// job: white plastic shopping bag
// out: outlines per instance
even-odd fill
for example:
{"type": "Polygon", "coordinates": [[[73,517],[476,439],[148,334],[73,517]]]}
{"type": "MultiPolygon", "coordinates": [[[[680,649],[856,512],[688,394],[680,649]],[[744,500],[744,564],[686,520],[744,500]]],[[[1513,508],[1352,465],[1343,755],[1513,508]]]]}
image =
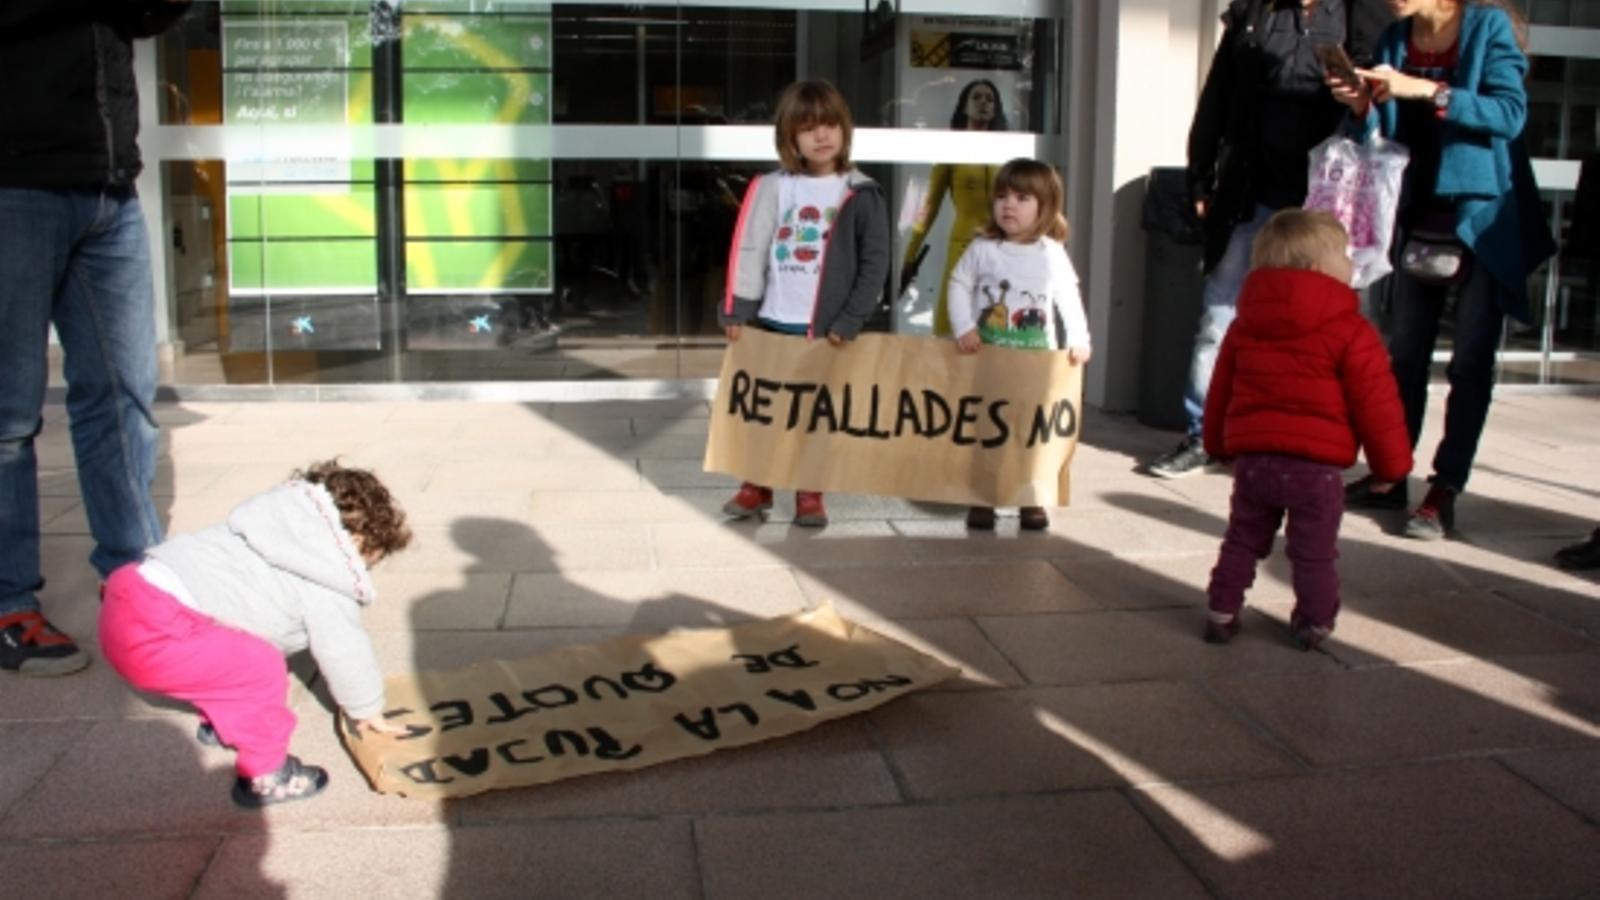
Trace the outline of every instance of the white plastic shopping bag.
{"type": "Polygon", "coordinates": [[[1360,289],[1368,286],[1391,271],[1390,254],[1404,171],[1409,159],[1409,151],[1405,146],[1374,133],[1365,144],[1341,135],[1331,137],[1310,151],[1309,183],[1305,208],[1329,212],[1344,225],[1350,236],[1349,248],[1354,264],[1353,287],[1360,289]]]}

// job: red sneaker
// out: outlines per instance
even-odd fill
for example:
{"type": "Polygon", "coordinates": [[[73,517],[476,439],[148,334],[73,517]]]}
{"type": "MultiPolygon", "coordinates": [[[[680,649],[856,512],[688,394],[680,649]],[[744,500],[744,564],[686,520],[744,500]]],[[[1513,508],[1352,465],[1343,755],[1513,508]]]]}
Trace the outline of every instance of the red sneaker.
{"type": "Polygon", "coordinates": [[[745,481],[735,496],[723,505],[723,514],[736,519],[742,519],[767,512],[773,506],[773,494],[770,488],[762,487],[745,481]]]}
{"type": "Polygon", "coordinates": [[[25,610],[0,616],[0,669],[11,671],[23,676],[59,676],[77,672],[89,665],[90,659],[68,636],[60,632],[36,610],[25,610]]]}
{"type": "Polygon", "coordinates": [[[1413,511],[1405,524],[1404,533],[1407,537],[1422,540],[1442,540],[1454,526],[1454,503],[1457,491],[1435,482],[1430,488],[1422,503],[1413,511]]]}
{"type": "Polygon", "coordinates": [[[828,518],[823,501],[823,495],[819,492],[797,491],[795,496],[796,512],[794,524],[806,527],[821,527],[828,524],[828,518]]]}

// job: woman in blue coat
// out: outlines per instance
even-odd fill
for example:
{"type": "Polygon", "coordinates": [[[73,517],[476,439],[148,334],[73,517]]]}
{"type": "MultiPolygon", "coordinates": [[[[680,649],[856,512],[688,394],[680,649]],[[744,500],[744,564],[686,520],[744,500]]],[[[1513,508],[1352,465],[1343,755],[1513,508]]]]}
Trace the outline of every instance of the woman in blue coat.
{"type": "MultiPolygon", "coordinates": [[[[1507,316],[1531,322],[1527,279],[1555,250],[1522,135],[1527,119],[1525,20],[1503,0],[1388,0],[1398,19],[1379,39],[1374,69],[1358,69],[1359,85],[1328,77],[1335,97],[1352,109],[1355,129],[1364,139],[1375,129],[1411,148],[1395,230],[1401,249],[1395,280],[1389,349],[1414,447],[1420,435],[1433,350],[1447,303],[1454,296],[1455,323],[1444,434],[1435,454],[1428,493],[1407,519],[1405,534],[1419,539],[1441,539],[1454,524],[1454,499],[1465,487],[1489,408],[1495,375],[1495,358],[1507,316]]],[[[1372,492],[1366,478],[1349,486],[1349,505],[1400,509],[1408,504],[1403,484],[1386,494],[1372,492]]]]}

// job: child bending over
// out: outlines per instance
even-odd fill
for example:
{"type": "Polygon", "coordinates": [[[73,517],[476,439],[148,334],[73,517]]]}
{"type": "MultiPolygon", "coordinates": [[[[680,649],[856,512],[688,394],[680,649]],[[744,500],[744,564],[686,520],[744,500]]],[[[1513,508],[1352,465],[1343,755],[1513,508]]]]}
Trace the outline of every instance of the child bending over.
{"type": "Polygon", "coordinates": [[[190,702],[203,716],[197,737],[202,743],[227,745],[237,750],[234,802],[250,808],[313,796],[327,786],[327,771],[303,764],[287,750],[297,719],[287,706],[288,680],[285,654],[309,648],[340,707],[366,731],[397,733],[381,719],[385,686],[359,612],[375,598],[369,567],[408,544],[411,538],[403,513],[373,473],[327,461],[293,473],[290,481],[237,505],[223,524],[171,539],[147,551],[145,560],[118,568],[108,579],[98,628],[105,658],[134,688],[190,702]]]}

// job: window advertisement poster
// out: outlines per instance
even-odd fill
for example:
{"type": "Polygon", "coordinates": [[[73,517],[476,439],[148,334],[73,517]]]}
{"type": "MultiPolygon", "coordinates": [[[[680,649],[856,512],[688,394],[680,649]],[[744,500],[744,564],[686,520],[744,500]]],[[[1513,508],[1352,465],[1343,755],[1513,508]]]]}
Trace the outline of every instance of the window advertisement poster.
{"type": "MultiPolygon", "coordinates": [[[[901,17],[897,64],[899,127],[964,131],[1031,131],[1029,94],[1033,80],[1032,19],[910,15],[901,17]]],[[[948,275],[974,233],[989,217],[989,185],[1003,158],[986,164],[946,163],[900,166],[897,178],[900,195],[898,220],[902,239],[902,271],[915,267],[914,291],[902,292],[894,304],[894,330],[899,333],[948,335],[948,324],[940,309],[948,275]]]]}
{"type": "Polygon", "coordinates": [[[1031,31],[1034,19],[948,17],[904,15],[904,39],[900,41],[900,127],[950,128],[958,99],[969,82],[978,79],[990,81],[1000,90],[1000,107],[1008,130],[1029,131],[1027,89],[1032,77],[1031,31]]]}
{"type": "Polygon", "coordinates": [[[226,210],[229,292],[227,348],[235,352],[298,349],[376,350],[380,347],[381,333],[377,304],[376,210],[373,165],[327,139],[280,139],[311,126],[345,126],[372,122],[372,74],[369,17],[327,14],[265,17],[259,3],[223,3],[221,13],[223,125],[247,138],[230,141],[226,169],[226,210]]]}
{"type": "MultiPolygon", "coordinates": [[[[553,288],[551,167],[549,159],[415,159],[407,160],[405,224],[408,290],[428,294],[549,293],[553,288]]],[[[534,126],[551,124],[552,35],[550,17],[431,14],[406,16],[403,49],[405,123],[409,125],[479,125],[534,126]]]]}
{"type": "Polygon", "coordinates": [[[263,15],[263,3],[225,3],[222,7],[223,124],[262,136],[231,142],[227,168],[229,276],[234,308],[231,349],[377,349],[378,240],[394,230],[404,235],[407,306],[426,306],[433,297],[444,316],[476,345],[494,331],[495,315],[462,315],[449,295],[484,296],[549,293],[553,285],[551,167],[549,159],[409,158],[403,164],[402,203],[380,222],[375,163],[339,146],[338,129],[316,131],[301,141],[296,126],[361,126],[373,123],[375,97],[397,97],[401,127],[476,125],[530,126],[551,124],[551,22],[547,11],[533,14],[482,14],[459,2],[407,3],[397,30],[383,31],[371,14],[349,14],[350,4],[324,4],[299,16],[263,15]],[[374,47],[398,45],[399,72],[374,66],[374,47]],[[377,77],[399,82],[376,85],[377,77]]]}
{"type": "MultiPolygon", "coordinates": [[[[374,197],[371,164],[354,164],[346,154],[317,152],[328,149],[309,141],[285,154],[277,142],[274,151],[229,151],[227,192],[230,290],[237,297],[277,291],[313,293],[371,293],[376,283],[374,197]]],[[[279,19],[268,22],[253,14],[226,14],[222,19],[223,119],[225,126],[272,128],[287,126],[338,125],[371,121],[370,50],[363,45],[366,19],[279,19]],[[353,58],[352,47],[361,47],[361,59],[353,58]]],[[[250,148],[253,142],[243,141],[232,146],[250,148]]]]}

